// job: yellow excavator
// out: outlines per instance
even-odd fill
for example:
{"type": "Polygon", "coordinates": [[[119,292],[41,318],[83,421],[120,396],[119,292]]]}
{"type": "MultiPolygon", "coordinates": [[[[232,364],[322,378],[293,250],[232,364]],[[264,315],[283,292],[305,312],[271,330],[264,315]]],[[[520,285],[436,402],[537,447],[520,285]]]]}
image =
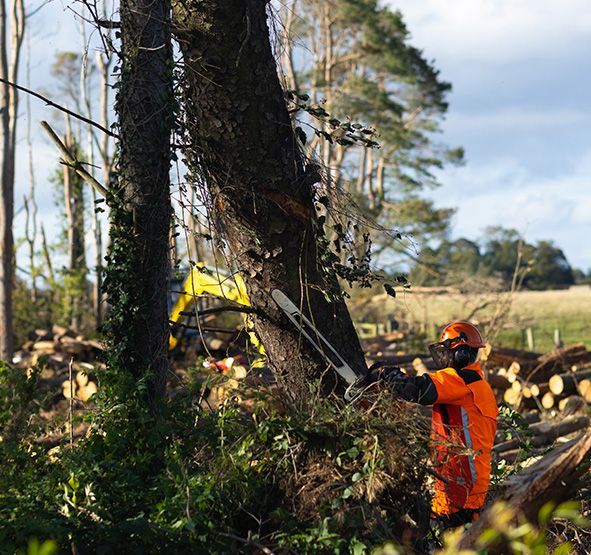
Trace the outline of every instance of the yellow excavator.
{"type": "MultiPolygon", "coordinates": [[[[241,276],[237,274],[229,275],[214,269],[207,268],[203,263],[197,263],[191,269],[182,283],[182,289],[176,292],[178,296],[170,313],[171,334],[169,341],[169,350],[173,351],[177,347],[179,340],[175,335],[176,330],[183,327],[183,321],[200,297],[208,296],[230,301],[246,307],[250,306],[244,282],[241,276]]],[[[243,316],[244,326],[247,331],[251,344],[257,349],[260,355],[264,355],[264,348],[253,331],[253,322],[250,314],[244,312],[243,316]]],[[[196,317],[199,311],[195,310],[196,317]]]]}

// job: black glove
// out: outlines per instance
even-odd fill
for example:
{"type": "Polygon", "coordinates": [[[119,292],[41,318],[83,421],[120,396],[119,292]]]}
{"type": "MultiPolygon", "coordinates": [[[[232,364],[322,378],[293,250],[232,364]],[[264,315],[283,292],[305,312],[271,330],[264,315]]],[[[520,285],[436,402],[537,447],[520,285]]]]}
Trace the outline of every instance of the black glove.
{"type": "Polygon", "coordinates": [[[388,385],[404,377],[405,375],[398,367],[388,366],[386,362],[382,361],[378,361],[369,367],[366,382],[370,384],[383,381],[388,385]]]}
{"type": "Polygon", "coordinates": [[[396,384],[404,381],[407,375],[398,367],[387,366],[384,367],[380,377],[383,382],[391,389],[396,389],[396,384]]]}

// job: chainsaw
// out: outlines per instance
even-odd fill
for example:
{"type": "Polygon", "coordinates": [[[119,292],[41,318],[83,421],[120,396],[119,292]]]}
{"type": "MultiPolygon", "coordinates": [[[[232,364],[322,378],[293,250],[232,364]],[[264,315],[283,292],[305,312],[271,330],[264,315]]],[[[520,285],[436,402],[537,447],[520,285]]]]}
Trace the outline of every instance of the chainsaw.
{"type": "Polygon", "coordinates": [[[360,397],[363,393],[368,385],[366,380],[367,368],[357,372],[348,364],[316,327],[286,295],[278,289],[274,289],[271,294],[273,299],[289,319],[301,333],[322,356],[329,365],[344,379],[347,384],[347,388],[344,395],[346,401],[351,402],[360,397]]]}

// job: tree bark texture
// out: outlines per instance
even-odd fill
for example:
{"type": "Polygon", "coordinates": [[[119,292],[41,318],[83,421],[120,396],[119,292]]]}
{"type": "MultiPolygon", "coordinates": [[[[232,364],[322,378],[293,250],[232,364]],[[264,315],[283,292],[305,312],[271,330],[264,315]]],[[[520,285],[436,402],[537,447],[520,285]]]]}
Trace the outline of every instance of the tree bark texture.
{"type": "Polygon", "coordinates": [[[337,293],[328,301],[325,292],[340,292],[336,277],[322,262],[322,249],[318,243],[319,226],[314,198],[314,186],[319,179],[317,168],[312,164],[306,165],[294,135],[270,44],[265,0],[179,0],[173,3],[174,29],[183,53],[185,66],[185,102],[190,140],[188,161],[204,176],[211,198],[210,214],[216,219],[216,227],[223,235],[246,284],[251,303],[256,309],[255,328],[265,347],[273,372],[288,401],[295,406],[307,404],[311,399],[310,384],[322,376],[322,393],[343,389],[343,384],[332,371],[324,372],[326,364],[282,314],[271,298],[271,291],[278,287],[306,312],[353,368],[365,369],[364,357],[347,308],[337,293]]]}
{"type": "Polygon", "coordinates": [[[121,4],[122,74],[117,100],[120,134],[120,149],[118,169],[123,206],[113,211],[109,260],[112,265],[110,279],[117,282],[109,291],[118,323],[110,325],[112,343],[121,353],[120,363],[137,378],[147,378],[150,400],[156,403],[164,394],[168,369],[168,341],[167,284],[169,267],[168,236],[171,214],[169,173],[171,152],[170,141],[173,117],[172,74],[172,57],[170,33],[170,3],[165,0],[123,0],[121,4]],[[119,262],[125,269],[117,274],[119,262]]]}

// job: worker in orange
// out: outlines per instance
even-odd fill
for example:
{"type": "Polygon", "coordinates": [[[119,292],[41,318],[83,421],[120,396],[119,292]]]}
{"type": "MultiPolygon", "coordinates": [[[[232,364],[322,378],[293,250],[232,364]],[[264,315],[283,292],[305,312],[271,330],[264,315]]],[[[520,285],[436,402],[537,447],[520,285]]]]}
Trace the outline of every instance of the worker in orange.
{"type": "Polygon", "coordinates": [[[475,521],[484,503],[490,480],[491,464],[491,451],[496,431],[497,404],[493,393],[477,360],[478,349],[485,346],[478,328],[468,322],[458,321],[445,326],[438,343],[431,344],[429,349],[438,368],[436,372],[419,376],[407,376],[399,368],[389,367],[382,363],[376,363],[370,369],[369,378],[371,382],[382,381],[392,393],[403,399],[425,405],[432,405],[431,444],[435,475],[435,492],[432,504],[432,516],[441,528],[451,528],[475,521]]]}

